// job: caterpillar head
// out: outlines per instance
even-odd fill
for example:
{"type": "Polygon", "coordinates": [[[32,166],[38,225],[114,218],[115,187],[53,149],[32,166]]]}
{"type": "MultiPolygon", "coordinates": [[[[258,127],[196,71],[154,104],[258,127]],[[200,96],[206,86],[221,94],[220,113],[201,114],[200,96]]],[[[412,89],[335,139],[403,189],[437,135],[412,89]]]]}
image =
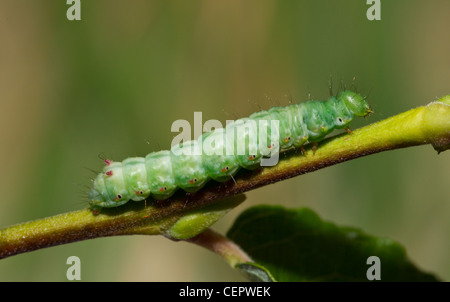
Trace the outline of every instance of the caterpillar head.
{"type": "Polygon", "coordinates": [[[336,97],[340,100],[344,101],[344,102],[347,107],[354,115],[364,117],[374,112],[370,106],[367,102],[364,97],[357,93],[347,90],[340,92],[340,94],[336,97]]]}

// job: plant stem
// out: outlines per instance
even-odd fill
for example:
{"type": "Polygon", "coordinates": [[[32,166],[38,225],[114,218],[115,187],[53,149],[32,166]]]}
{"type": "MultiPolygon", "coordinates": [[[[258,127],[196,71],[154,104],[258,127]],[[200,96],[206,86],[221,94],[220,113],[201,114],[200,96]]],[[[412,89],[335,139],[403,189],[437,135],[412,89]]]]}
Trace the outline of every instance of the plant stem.
{"type": "Polygon", "coordinates": [[[187,240],[187,241],[198,245],[208,249],[217,254],[221,256],[234,268],[236,264],[249,262],[253,262],[253,260],[236,244],[228,238],[216,232],[211,229],[208,229],[194,237],[187,240]]]}

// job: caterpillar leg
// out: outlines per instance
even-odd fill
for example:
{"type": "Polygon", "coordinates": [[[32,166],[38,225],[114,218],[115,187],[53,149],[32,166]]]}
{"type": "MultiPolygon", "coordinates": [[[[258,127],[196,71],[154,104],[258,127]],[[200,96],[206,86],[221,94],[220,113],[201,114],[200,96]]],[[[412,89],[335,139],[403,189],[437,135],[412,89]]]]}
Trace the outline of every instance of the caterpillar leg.
{"type": "Polygon", "coordinates": [[[313,142],[312,150],[313,152],[313,156],[317,150],[318,146],[318,142],[313,142]]]}
{"type": "Polygon", "coordinates": [[[352,132],[352,131],[348,126],[346,127],[345,128],[345,129],[348,134],[351,134],[352,132]]]}
{"type": "Polygon", "coordinates": [[[302,155],[305,155],[306,153],[306,149],[302,146],[300,146],[300,149],[302,153],[302,155]]]}

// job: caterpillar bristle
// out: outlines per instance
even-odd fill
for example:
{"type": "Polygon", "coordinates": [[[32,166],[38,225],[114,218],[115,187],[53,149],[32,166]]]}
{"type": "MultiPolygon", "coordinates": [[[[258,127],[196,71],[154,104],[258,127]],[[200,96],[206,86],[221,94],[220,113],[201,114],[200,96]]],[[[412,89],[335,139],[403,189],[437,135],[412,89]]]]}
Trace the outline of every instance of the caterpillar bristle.
{"type": "Polygon", "coordinates": [[[329,85],[329,95],[331,98],[334,94],[333,93],[333,81],[332,74],[330,74],[329,85]]]}
{"type": "Polygon", "coordinates": [[[235,179],[232,174],[231,176],[230,174],[232,181],[233,179],[234,184],[236,185],[237,184],[235,179]]]}
{"type": "Polygon", "coordinates": [[[101,172],[92,169],[88,167],[82,167],[84,168],[96,175],[100,173],[101,172]]]}
{"type": "Polygon", "coordinates": [[[98,154],[98,158],[102,160],[103,161],[106,159],[105,154],[105,152],[102,152],[98,154]]]}

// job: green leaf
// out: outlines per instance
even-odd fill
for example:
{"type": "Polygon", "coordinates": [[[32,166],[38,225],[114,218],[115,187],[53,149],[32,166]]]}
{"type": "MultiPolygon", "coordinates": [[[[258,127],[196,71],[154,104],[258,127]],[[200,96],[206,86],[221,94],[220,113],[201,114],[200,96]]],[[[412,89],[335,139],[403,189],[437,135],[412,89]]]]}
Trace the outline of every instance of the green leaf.
{"type": "Polygon", "coordinates": [[[306,208],[296,209],[287,209],[280,206],[270,206],[264,205],[251,208],[242,213],[226,235],[249,254],[255,262],[269,270],[276,280],[281,281],[367,281],[367,271],[372,267],[373,263],[367,261],[370,256],[377,256],[380,260],[380,273],[381,281],[440,281],[431,274],[423,272],[408,260],[405,250],[402,246],[392,240],[369,235],[356,228],[341,227],[329,222],[324,221],[311,210],[306,208]]]}
{"type": "Polygon", "coordinates": [[[266,268],[256,263],[246,262],[248,263],[240,263],[235,266],[235,268],[241,271],[250,281],[257,282],[275,282],[276,280],[266,268]]]}
{"type": "Polygon", "coordinates": [[[183,240],[189,239],[202,232],[231,210],[246,199],[245,195],[241,194],[234,196],[225,199],[220,203],[210,205],[193,211],[188,213],[182,213],[180,217],[165,231],[165,236],[172,239],[183,240]]]}

